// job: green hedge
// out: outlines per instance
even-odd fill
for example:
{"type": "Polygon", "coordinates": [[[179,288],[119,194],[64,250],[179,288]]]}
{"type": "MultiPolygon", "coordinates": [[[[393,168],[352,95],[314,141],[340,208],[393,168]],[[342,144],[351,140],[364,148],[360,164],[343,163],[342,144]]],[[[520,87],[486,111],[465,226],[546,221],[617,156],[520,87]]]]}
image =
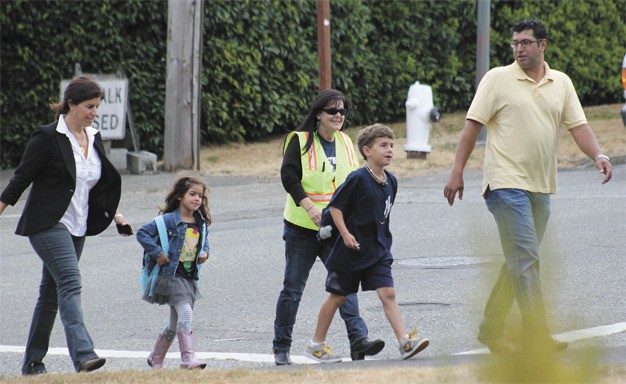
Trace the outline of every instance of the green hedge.
{"type": "Polygon", "coordinates": [[[10,1],[1,0],[0,4],[1,60],[0,78],[1,168],[11,167],[16,165],[32,130],[36,127],[51,122],[54,117],[47,104],[59,98],[59,84],[61,79],[73,78],[75,63],[80,63],[83,73],[115,73],[121,64],[129,78],[130,101],[140,133],[142,146],[148,149],[161,148],[164,116],[163,109],[165,94],[165,58],[167,34],[167,2],[130,0],[126,1],[26,1],[22,0],[10,1]]]}
{"type": "MultiPolygon", "coordinates": [[[[53,120],[53,115],[47,108],[48,103],[57,99],[60,79],[72,78],[77,61],[85,73],[115,73],[121,64],[129,80],[131,104],[142,148],[161,154],[163,145],[167,25],[167,1],[142,0],[47,1],[1,0],[0,5],[1,60],[0,77],[0,167],[15,167],[33,128],[53,120]]],[[[314,0],[254,0],[223,1],[207,0],[204,4],[204,25],[201,118],[203,144],[246,140],[252,141],[283,134],[296,126],[318,90],[316,4],[314,0]]],[[[476,1],[405,1],[331,0],[332,86],[345,92],[356,105],[348,120],[349,125],[404,120],[406,95],[411,84],[418,81],[432,86],[435,102],[445,113],[467,108],[473,96],[475,75],[476,1]]],[[[552,68],[565,71],[573,80],[584,105],[620,102],[621,98],[620,67],[624,51],[626,3],[622,0],[512,1],[491,0],[490,67],[509,64],[513,59],[509,45],[511,25],[525,17],[537,17],[548,26],[549,40],[546,59],[552,68]]],[[[132,148],[128,134],[126,141],[113,144],[132,148]]]]}

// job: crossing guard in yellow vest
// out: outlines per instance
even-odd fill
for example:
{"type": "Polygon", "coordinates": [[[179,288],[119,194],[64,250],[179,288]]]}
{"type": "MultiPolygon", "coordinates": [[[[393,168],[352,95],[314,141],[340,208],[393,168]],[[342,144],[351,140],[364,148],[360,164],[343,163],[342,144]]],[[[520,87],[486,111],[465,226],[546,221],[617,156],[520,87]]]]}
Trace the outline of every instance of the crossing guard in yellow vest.
{"type": "MultiPolygon", "coordinates": [[[[320,210],[327,206],[336,188],[344,182],[348,174],[359,167],[358,159],[351,140],[347,134],[337,130],[334,135],[336,162],[336,167],[334,171],[325,153],[317,133],[313,133],[313,142],[305,155],[301,156],[302,168],[302,186],[307,195],[320,210]]],[[[296,205],[291,195],[288,195],[284,211],[285,220],[302,227],[317,230],[318,226],[310,218],[306,210],[302,206],[296,205]]],[[[309,137],[309,132],[291,132],[286,141],[291,141],[295,135],[298,135],[301,152],[305,154],[305,147],[309,137]]]]}
{"type": "MultiPolygon", "coordinates": [[[[317,237],[322,211],[328,204],[335,191],[346,179],[349,173],[359,168],[359,160],[350,137],[341,131],[351,104],[340,91],[329,89],[320,92],[311,105],[305,117],[296,130],[287,136],[284,145],[284,154],[280,172],[283,186],[288,195],[284,211],[285,267],[282,289],[277,300],[274,327],[273,349],[276,365],[291,365],[290,352],[292,341],[292,333],[301,299],[310,271],[318,257],[324,263],[330,253],[330,245],[318,242],[317,237]]],[[[359,314],[357,295],[351,294],[339,309],[340,315],[346,324],[352,360],[360,360],[378,353],[384,348],[384,340],[369,341],[367,326],[359,314]]]]}

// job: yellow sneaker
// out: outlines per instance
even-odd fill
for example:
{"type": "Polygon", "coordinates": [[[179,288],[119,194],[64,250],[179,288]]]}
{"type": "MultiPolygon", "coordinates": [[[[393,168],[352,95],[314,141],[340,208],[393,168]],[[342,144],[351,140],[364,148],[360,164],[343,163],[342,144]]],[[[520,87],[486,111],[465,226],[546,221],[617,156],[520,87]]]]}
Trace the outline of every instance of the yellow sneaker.
{"type": "Polygon", "coordinates": [[[341,362],[342,358],[335,355],[333,351],[329,345],[325,341],[316,346],[312,346],[311,343],[308,343],[305,349],[305,356],[311,359],[321,363],[332,363],[341,362]]]}
{"type": "Polygon", "coordinates": [[[429,340],[426,338],[418,338],[416,334],[420,331],[416,328],[410,330],[407,338],[403,338],[399,345],[399,349],[401,356],[403,360],[409,359],[426,348],[429,344],[429,340]]]}

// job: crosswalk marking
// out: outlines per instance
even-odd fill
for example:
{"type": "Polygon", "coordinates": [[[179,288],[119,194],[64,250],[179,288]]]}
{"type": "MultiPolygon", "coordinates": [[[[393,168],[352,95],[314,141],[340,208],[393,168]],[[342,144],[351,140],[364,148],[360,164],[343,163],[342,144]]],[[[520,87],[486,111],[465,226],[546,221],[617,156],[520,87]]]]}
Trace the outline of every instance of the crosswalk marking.
{"type": "MultiPolygon", "coordinates": [[[[570,342],[578,340],[588,339],[598,337],[606,336],[617,333],[626,332],[626,322],[618,323],[571,331],[553,335],[553,338],[559,341],[563,341],[570,342]]],[[[473,350],[454,354],[457,355],[483,354],[491,352],[486,348],[473,350]]]]}
{"type": "MultiPolygon", "coordinates": [[[[626,332],[626,322],[611,324],[571,331],[553,335],[556,340],[570,342],[578,340],[589,339],[597,337],[607,336],[618,333],[626,332]]],[[[218,360],[232,360],[245,362],[266,363],[275,363],[273,354],[236,353],[224,352],[196,352],[197,359],[218,360]]],[[[149,351],[112,350],[99,349],[94,350],[99,356],[107,358],[147,358],[149,351]]],[[[0,345],[0,353],[18,353],[23,354],[25,350],[25,346],[18,346],[0,345]]],[[[67,347],[54,347],[48,349],[48,355],[69,355],[67,347]]],[[[295,364],[317,364],[314,361],[304,356],[292,356],[290,357],[295,364]]],[[[490,351],[486,348],[482,348],[453,354],[457,355],[484,354],[490,351]]],[[[166,358],[171,359],[180,359],[180,352],[170,352],[166,354],[166,358]]]]}

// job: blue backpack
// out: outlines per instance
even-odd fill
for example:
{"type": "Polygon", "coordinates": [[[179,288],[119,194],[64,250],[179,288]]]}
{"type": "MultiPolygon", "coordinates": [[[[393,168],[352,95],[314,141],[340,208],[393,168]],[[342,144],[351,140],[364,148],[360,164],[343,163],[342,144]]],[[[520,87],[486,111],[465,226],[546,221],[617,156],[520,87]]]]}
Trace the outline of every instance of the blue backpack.
{"type": "MultiPolygon", "coordinates": [[[[150,290],[147,296],[152,297],[154,290],[154,286],[160,271],[160,266],[150,257],[144,254],[142,262],[142,268],[140,276],[140,287],[143,294],[149,286],[150,290]]],[[[163,216],[159,215],[154,220],[157,226],[160,239],[161,247],[166,255],[168,255],[169,249],[169,243],[167,235],[167,232],[164,221],[163,216]]]]}
{"type": "MultiPolygon", "coordinates": [[[[149,285],[150,290],[148,293],[148,297],[152,297],[154,293],[154,287],[161,268],[154,259],[144,254],[142,262],[142,268],[140,276],[140,288],[142,293],[145,293],[149,285]]],[[[166,255],[169,255],[169,240],[167,236],[167,230],[164,221],[163,216],[159,215],[154,220],[157,226],[161,245],[161,247],[166,255]]],[[[206,240],[206,225],[203,225],[201,232],[201,236],[202,238],[200,252],[203,251],[206,240]]],[[[200,271],[202,266],[198,263],[198,274],[200,271]]],[[[196,279],[196,285],[198,282],[196,279]]]]}

